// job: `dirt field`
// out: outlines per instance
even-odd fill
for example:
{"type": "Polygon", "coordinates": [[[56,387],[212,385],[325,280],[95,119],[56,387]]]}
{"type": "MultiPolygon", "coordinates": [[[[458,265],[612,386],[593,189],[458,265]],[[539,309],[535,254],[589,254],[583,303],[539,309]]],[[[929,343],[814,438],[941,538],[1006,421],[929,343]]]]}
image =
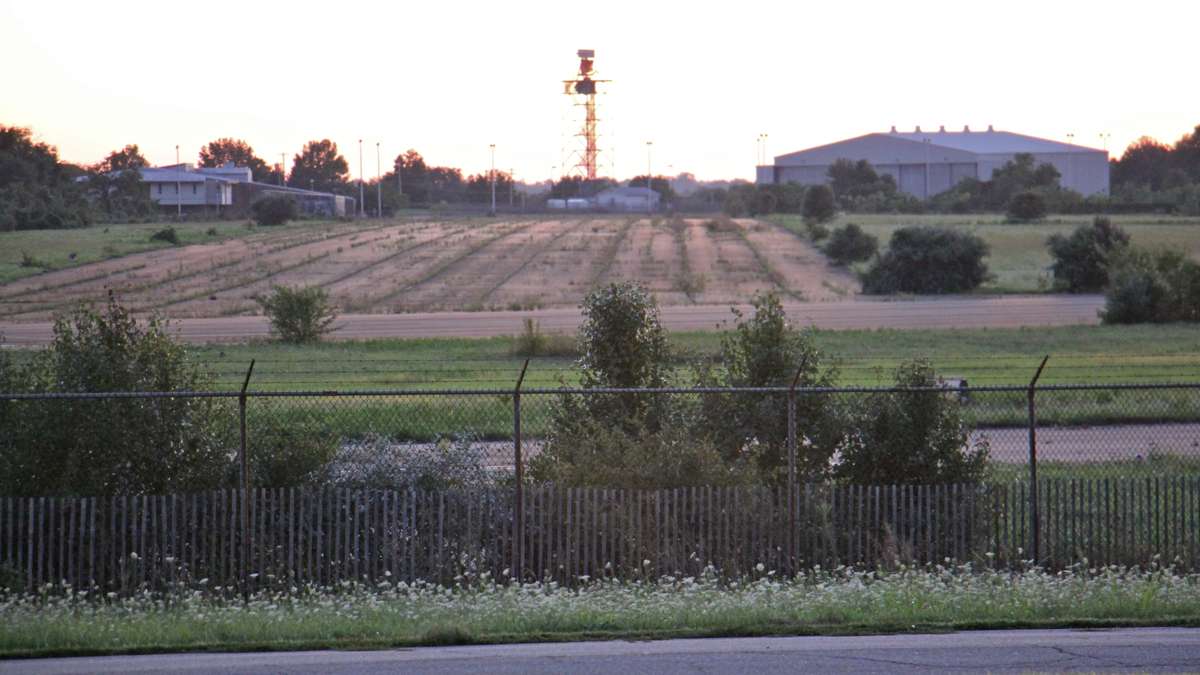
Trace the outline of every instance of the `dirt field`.
{"type": "Polygon", "coordinates": [[[560,219],[468,219],[433,222],[340,223],[318,230],[270,230],[240,239],[145,252],[22,279],[0,286],[0,318],[10,321],[43,321],[81,301],[101,301],[110,290],[137,312],[156,311],[181,319],[256,314],[255,298],[275,285],[324,286],[343,312],[382,313],[575,307],[589,289],[612,280],[638,280],[652,290],[664,306],[743,303],[756,290],[773,289],[791,300],[826,301],[857,293],[857,282],[849,273],[831,268],[809,244],[778,225],[742,220],[716,225],[712,221],[633,217],[573,217],[560,219]]]}

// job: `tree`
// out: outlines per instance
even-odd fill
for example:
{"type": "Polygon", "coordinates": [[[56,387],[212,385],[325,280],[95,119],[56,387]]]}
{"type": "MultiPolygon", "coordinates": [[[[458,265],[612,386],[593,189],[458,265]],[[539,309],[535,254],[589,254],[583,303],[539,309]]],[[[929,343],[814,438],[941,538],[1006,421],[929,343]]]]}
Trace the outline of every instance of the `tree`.
{"type": "MultiPolygon", "coordinates": [[[[485,173],[469,176],[466,182],[465,192],[467,201],[471,203],[482,204],[490,203],[492,191],[492,184],[489,176],[485,173]]],[[[495,173],[495,191],[497,203],[507,203],[509,194],[513,187],[513,180],[510,173],[498,170],[495,173]]]]}
{"type": "Polygon", "coordinates": [[[867,160],[852,161],[845,159],[838,159],[827,169],[827,174],[830,179],[830,187],[836,197],[845,207],[852,203],[854,199],[876,195],[886,197],[896,194],[897,188],[894,179],[889,175],[880,176],[867,160]]]}
{"type": "Polygon", "coordinates": [[[346,192],[349,176],[349,168],[346,160],[338,151],[337,144],[326,139],[318,141],[311,141],[307,143],[301,153],[294,155],[292,172],[288,178],[288,185],[294,187],[329,192],[346,192]]]}
{"type": "Polygon", "coordinates": [[[276,193],[267,195],[252,203],[251,209],[255,222],[262,226],[279,226],[297,218],[299,214],[295,201],[289,195],[276,193]]]}
{"type": "MultiPolygon", "coordinates": [[[[661,202],[665,204],[671,202],[675,199],[676,194],[671,185],[671,178],[659,175],[650,177],[649,187],[660,195],[661,202]]],[[[647,175],[638,175],[629,180],[628,187],[647,187],[647,175]]]]}
{"type": "Polygon", "coordinates": [[[81,189],[71,179],[69,167],[59,161],[56,149],[44,143],[34,141],[30,128],[0,126],[0,231],[32,229],[49,229],[87,226],[92,220],[92,211],[81,189]]]}
{"type": "MultiPolygon", "coordinates": [[[[0,425],[0,492],[12,495],[75,495],[156,494],[213,489],[221,485],[229,468],[231,446],[229,416],[219,399],[186,397],[73,399],[49,400],[21,406],[19,423],[0,425]]],[[[166,323],[155,316],[142,324],[112,298],[101,312],[86,307],[56,319],[50,348],[36,355],[29,367],[18,373],[19,390],[46,392],[161,392],[205,390],[211,387],[212,375],[189,362],[185,348],[173,338],[166,323]]]]}
{"type": "Polygon", "coordinates": [[[865,293],[922,293],[933,294],[965,292],[977,288],[989,275],[983,260],[989,250],[987,244],[974,234],[927,226],[897,228],[891,237],[888,250],[874,262],[862,279],[865,293]]]}
{"type": "Polygon", "coordinates": [[[1119,159],[1112,162],[1111,180],[1115,189],[1128,185],[1144,186],[1152,190],[1162,189],[1164,180],[1172,162],[1172,150],[1167,146],[1149,137],[1143,136],[1127,148],[1119,159]]]}
{"type": "Polygon", "coordinates": [[[1189,322],[1200,322],[1200,264],[1186,257],[1184,253],[1174,250],[1148,251],[1128,246],[1114,256],[1110,263],[1111,282],[1106,293],[1106,307],[1101,313],[1102,321],[1107,324],[1189,322]]]}
{"type": "Polygon", "coordinates": [[[256,155],[253,149],[249,144],[242,140],[230,138],[220,138],[210,142],[199,151],[198,166],[209,168],[221,167],[228,163],[232,163],[235,167],[243,167],[251,169],[252,179],[257,182],[274,183],[278,181],[280,173],[256,155]]]}
{"type": "Polygon", "coordinates": [[[896,390],[874,394],[852,411],[850,430],[840,447],[841,461],[834,470],[838,479],[851,483],[872,485],[974,483],[984,479],[990,450],[985,440],[971,444],[968,426],[963,419],[960,401],[956,395],[939,390],[939,381],[931,365],[922,359],[900,365],[895,374],[896,390]]]}
{"type": "Polygon", "coordinates": [[[139,170],[148,166],[148,162],[142,154],[136,144],[130,144],[119,150],[112,151],[96,168],[97,172],[106,174],[131,170],[139,170]]]}
{"type": "Polygon", "coordinates": [[[1109,284],[1109,259],[1120,250],[1128,246],[1130,239],[1126,232],[1113,224],[1108,217],[1097,216],[1091,226],[1079,226],[1068,236],[1053,234],[1045,242],[1054,261],[1051,267],[1054,279],[1054,288],[1074,293],[1082,293],[1099,291],[1109,284]]]}
{"type": "Polygon", "coordinates": [[[857,224],[849,223],[845,227],[834,229],[825,248],[825,253],[835,265],[843,266],[855,262],[866,261],[876,255],[878,248],[878,239],[874,236],[863,231],[857,224]]]}
{"type": "Polygon", "coordinates": [[[1192,132],[1181,137],[1175,144],[1172,150],[1172,164],[1177,168],[1182,170],[1188,174],[1192,181],[1200,183],[1200,125],[1197,125],[1192,132]]]}
{"type": "Polygon", "coordinates": [[[827,185],[816,185],[807,189],[804,199],[803,216],[806,222],[819,224],[832,220],[836,212],[833,192],[827,185]]]}

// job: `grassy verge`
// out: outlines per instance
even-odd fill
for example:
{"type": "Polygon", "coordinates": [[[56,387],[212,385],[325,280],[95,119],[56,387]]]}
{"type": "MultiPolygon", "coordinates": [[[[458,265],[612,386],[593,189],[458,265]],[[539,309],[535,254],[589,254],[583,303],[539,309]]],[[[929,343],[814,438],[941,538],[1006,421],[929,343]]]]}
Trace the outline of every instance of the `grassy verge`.
{"type": "Polygon", "coordinates": [[[711,569],[699,578],[666,577],[648,580],[581,579],[577,587],[465,577],[451,588],[421,583],[346,586],[336,589],[301,588],[256,593],[247,602],[223,589],[144,592],[125,598],[75,592],[0,596],[0,657],[208,650],[367,648],[425,645],[593,639],[802,634],[836,634],[1036,626],[1200,625],[1200,577],[1153,565],[1144,569],[1076,567],[1061,573],[1030,569],[1015,572],[986,570],[964,565],[877,572],[842,568],[781,579],[765,568],[754,578],[723,580],[711,569]]]}
{"type": "MultiPolygon", "coordinates": [[[[987,242],[991,250],[986,262],[995,278],[982,286],[980,291],[986,293],[1019,293],[1042,292],[1049,290],[1051,279],[1049,268],[1051,260],[1045,246],[1045,239],[1053,233],[1068,234],[1078,226],[1091,223],[1092,216],[1054,216],[1036,224],[1006,224],[1003,215],[993,214],[967,215],[921,215],[841,214],[830,227],[837,227],[850,222],[859,224],[865,231],[878,237],[881,247],[886,247],[892,233],[901,227],[916,225],[934,225],[977,234],[987,242]]],[[[1113,221],[1127,231],[1135,245],[1150,247],[1166,247],[1187,252],[1194,258],[1200,258],[1200,219],[1168,216],[1133,215],[1112,217],[1113,221]]],[[[806,232],[800,216],[778,215],[770,219],[803,236],[806,232]]]]}

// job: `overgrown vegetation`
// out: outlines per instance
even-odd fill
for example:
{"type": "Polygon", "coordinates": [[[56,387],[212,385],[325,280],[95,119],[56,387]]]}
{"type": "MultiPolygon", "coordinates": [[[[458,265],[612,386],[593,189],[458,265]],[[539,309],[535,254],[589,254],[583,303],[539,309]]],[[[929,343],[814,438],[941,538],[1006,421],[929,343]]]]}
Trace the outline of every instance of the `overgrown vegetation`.
{"type": "Polygon", "coordinates": [[[155,241],[164,242],[173,245],[179,245],[180,241],[178,234],[174,227],[168,226],[153,233],[150,237],[150,241],[154,242],[155,241]]]}
{"type": "Polygon", "coordinates": [[[275,285],[269,295],[257,298],[258,303],[269,320],[272,332],[283,342],[297,344],[317,342],[326,334],[332,331],[337,314],[324,288],[317,286],[298,288],[275,285]]]}
{"type": "Polygon", "coordinates": [[[251,205],[251,210],[255,223],[261,226],[281,226],[291,220],[295,220],[299,215],[295,201],[286,195],[272,194],[260,198],[251,205]]]}
{"type": "Polygon", "coordinates": [[[1114,225],[1108,217],[1096,216],[1091,227],[1083,226],[1077,228],[1068,236],[1053,234],[1045,241],[1054,261],[1051,267],[1055,289],[1075,293],[1095,292],[1104,289],[1109,283],[1109,265],[1113,256],[1129,246],[1130,236],[1122,229],[1114,225]]]}
{"type": "Polygon", "coordinates": [[[1200,264],[1173,250],[1148,251],[1144,249],[1130,248],[1123,250],[1110,264],[1111,282],[1106,294],[1106,305],[1101,317],[1105,323],[1159,323],[1200,321],[1200,264]]]}
{"type": "Polygon", "coordinates": [[[857,262],[864,262],[874,257],[878,251],[878,240],[874,235],[866,234],[858,224],[850,223],[841,228],[834,229],[824,249],[825,253],[835,265],[845,266],[857,262]]]}
{"type": "Polygon", "coordinates": [[[1012,196],[1007,205],[1007,215],[1010,221],[1018,223],[1026,223],[1040,220],[1045,217],[1047,210],[1045,198],[1037,192],[1026,190],[1012,196]]]}
{"type": "Polygon", "coordinates": [[[814,185],[805,191],[802,214],[806,223],[819,224],[826,223],[836,215],[836,207],[832,190],[826,185],[814,185]]]}
{"type": "Polygon", "coordinates": [[[906,227],[895,231],[884,254],[878,257],[863,277],[863,289],[865,293],[880,294],[905,293],[934,294],[957,293],[974,290],[988,277],[988,271],[984,259],[989,249],[982,239],[972,234],[933,227],[906,227]]]}

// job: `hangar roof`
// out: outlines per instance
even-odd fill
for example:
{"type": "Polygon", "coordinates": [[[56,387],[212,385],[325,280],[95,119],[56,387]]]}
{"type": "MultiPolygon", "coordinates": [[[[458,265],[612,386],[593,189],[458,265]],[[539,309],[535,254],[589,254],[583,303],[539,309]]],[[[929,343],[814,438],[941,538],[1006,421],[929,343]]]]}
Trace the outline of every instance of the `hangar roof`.
{"type": "Polygon", "coordinates": [[[1103,152],[1077,144],[1071,144],[1005,131],[995,131],[990,128],[986,131],[968,131],[902,132],[892,131],[886,135],[918,142],[928,141],[933,144],[980,154],[1029,153],[1103,152]]]}

